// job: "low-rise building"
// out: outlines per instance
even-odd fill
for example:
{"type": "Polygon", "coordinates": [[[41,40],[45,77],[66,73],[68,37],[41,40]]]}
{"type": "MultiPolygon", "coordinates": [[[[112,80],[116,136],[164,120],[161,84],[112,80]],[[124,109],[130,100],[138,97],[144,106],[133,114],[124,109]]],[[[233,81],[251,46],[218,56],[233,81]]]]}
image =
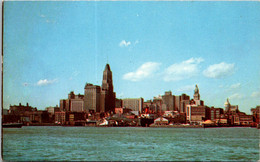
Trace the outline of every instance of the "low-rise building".
{"type": "Polygon", "coordinates": [[[224,111],[222,108],[216,108],[212,107],[210,108],[209,109],[208,117],[207,118],[214,122],[216,122],[217,119],[220,119],[222,113],[223,115],[224,111]]]}
{"type": "Polygon", "coordinates": [[[229,123],[232,125],[251,125],[249,124],[253,123],[253,117],[252,115],[248,115],[243,112],[240,112],[238,106],[239,105],[231,105],[228,99],[227,100],[224,105],[225,107],[225,114],[229,120],[229,123]]]}
{"type": "Polygon", "coordinates": [[[256,108],[252,108],[251,110],[253,118],[253,121],[258,124],[260,123],[260,119],[259,121],[260,117],[260,106],[256,106],[256,108]]]}
{"type": "Polygon", "coordinates": [[[65,125],[66,117],[66,113],[63,111],[58,111],[60,112],[55,112],[55,123],[63,125],[64,123],[65,125]]]}
{"type": "Polygon", "coordinates": [[[51,107],[46,107],[45,110],[52,115],[56,114],[55,113],[55,112],[59,112],[60,110],[60,108],[58,106],[54,107],[49,106],[51,107]]]}
{"type": "Polygon", "coordinates": [[[27,106],[25,106],[20,103],[18,104],[20,105],[10,105],[10,109],[8,110],[10,110],[10,114],[15,115],[22,115],[26,112],[30,112],[37,111],[37,108],[35,107],[29,106],[28,102],[26,105],[27,106]]]}
{"type": "Polygon", "coordinates": [[[206,120],[206,112],[207,107],[205,106],[189,105],[187,105],[186,108],[186,118],[187,122],[192,123],[198,123],[202,124],[201,123],[206,120]]]}
{"type": "Polygon", "coordinates": [[[249,126],[252,122],[253,124],[253,117],[252,115],[248,115],[244,113],[240,112],[238,113],[233,116],[234,118],[234,125],[245,125],[249,126]]]}
{"type": "Polygon", "coordinates": [[[168,125],[169,121],[168,119],[161,117],[160,117],[156,119],[155,118],[154,123],[156,125],[168,125]]]}
{"type": "Polygon", "coordinates": [[[146,100],[148,101],[144,102],[143,109],[142,108],[142,113],[147,113],[145,114],[154,113],[159,113],[160,111],[160,101],[159,103],[157,99],[157,103],[154,103],[150,100],[146,100]]]}
{"type": "Polygon", "coordinates": [[[46,123],[51,123],[51,120],[48,112],[44,110],[40,110],[38,111],[28,112],[26,116],[29,115],[30,122],[33,123],[39,124],[46,123]]]}
{"type": "Polygon", "coordinates": [[[116,108],[121,107],[122,107],[122,99],[120,99],[116,98],[115,102],[115,106],[116,108]]]}
{"type": "MultiPolygon", "coordinates": [[[[66,112],[66,116],[65,117],[66,121],[65,124],[68,125],[83,126],[86,124],[86,119],[88,118],[88,114],[85,112],[66,112]]],[[[98,116],[100,115],[98,114],[94,114],[98,116]]]]}
{"type": "Polygon", "coordinates": [[[175,115],[174,111],[165,111],[163,115],[163,117],[167,117],[171,118],[174,117],[174,113],[175,115]]]}
{"type": "Polygon", "coordinates": [[[115,108],[115,113],[118,114],[123,114],[123,108],[119,107],[120,108],[115,108]]]}

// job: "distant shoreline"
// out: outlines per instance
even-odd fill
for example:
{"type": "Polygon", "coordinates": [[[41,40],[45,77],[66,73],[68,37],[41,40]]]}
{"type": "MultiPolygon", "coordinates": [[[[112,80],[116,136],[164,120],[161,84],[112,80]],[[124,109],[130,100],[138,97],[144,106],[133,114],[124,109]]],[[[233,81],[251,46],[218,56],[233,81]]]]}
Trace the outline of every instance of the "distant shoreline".
{"type": "MultiPolygon", "coordinates": [[[[258,127],[244,126],[211,126],[195,125],[151,125],[148,127],[143,127],[144,128],[149,128],[149,127],[154,128],[230,128],[239,127],[243,128],[248,127],[252,128],[256,128],[258,127]]],[[[39,126],[41,127],[42,126],[53,126],[70,127],[141,127],[143,126],[97,126],[93,125],[81,126],[65,125],[48,124],[35,124],[31,125],[25,125],[21,127],[39,126]]]]}

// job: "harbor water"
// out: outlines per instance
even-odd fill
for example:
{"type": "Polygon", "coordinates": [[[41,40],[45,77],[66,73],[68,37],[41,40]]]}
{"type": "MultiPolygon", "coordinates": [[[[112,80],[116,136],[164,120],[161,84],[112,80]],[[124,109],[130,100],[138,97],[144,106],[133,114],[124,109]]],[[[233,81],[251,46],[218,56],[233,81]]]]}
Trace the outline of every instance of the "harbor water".
{"type": "Polygon", "coordinates": [[[255,128],[209,128],[205,129],[201,128],[162,128],[128,127],[76,127],[44,126],[26,126],[21,128],[3,128],[3,135],[2,156],[3,160],[12,161],[73,161],[75,160],[80,161],[130,161],[134,160],[145,161],[178,161],[185,160],[206,161],[210,160],[219,161],[224,161],[228,160],[235,161],[255,161],[259,160],[259,130],[255,128]]]}

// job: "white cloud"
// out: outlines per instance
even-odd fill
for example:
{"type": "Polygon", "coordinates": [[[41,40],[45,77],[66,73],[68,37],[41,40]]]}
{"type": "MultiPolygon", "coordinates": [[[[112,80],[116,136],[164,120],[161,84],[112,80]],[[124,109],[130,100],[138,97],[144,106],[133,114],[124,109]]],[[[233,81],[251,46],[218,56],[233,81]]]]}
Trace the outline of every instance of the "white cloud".
{"type": "Polygon", "coordinates": [[[151,77],[154,72],[155,72],[159,69],[160,63],[154,62],[147,62],[145,63],[138,68],[135,72],[131,72],[124,74],[123,79],[133,81],[139,81],[145,78],[151,77]]]}
{"type": "Polygon", "coordinates": [[[132,44],[131,43],[130,41],[127,42],[126,40],[122,40],[119,44],[120,47],[127,47],[132,44]]]}
{"type": "Polygon", "coordinates": [[[223,62],[222,63],[211,65],[205,70],[204,69],[203,73],[206,77],[213,78],[221,78],[227,76],[232,75],[234,71],[234,64],[230,64],[223,62]]]}
{"type": "Polygon", "coordinates": [[[55,83],[57,80],[57,79],[52,80],[42,79],[44,80],[40,80],[37,82],[37,86],[43,86],[55,83]]]}
{"type": "Polygon", "coordinates": [[[194,85],[186,85],[188,86],[181,87],[178,89],[176,90],[179,92],[183,92],[192,91],[196,88],[195,87],[194,85]]]}
{"type": "Polygon", "coordinates": [[[241,84],[242,83],[237,83],[230,86],[231,89],[235,89],[240,88],[241,84]]]}
{"type": "Polygon", "coordinates": [[[232,90],[236,90],[241,87],[241,83],[234,83],[236,84],[228,85],[220,85],[217,87],[222,88],[228,91],[232,90]]]}
{"type": "Polygon", "coordinates": [[[252,93],[251,96],[252,97],[256,98],[260,97],[260,91],[256,91],[252,93]]]}
{"type": "Polygon", "coordinates": [[[229,99],[242,99],[243,97],[244,96],[238,93],[234,93],[236,94],[231,94],[233,95],[229,96],[229,99]]]}
{"type": "Polygon", "coordinates": [[[191,59],[184,61],[180,63],[177,63],[173,64],[167,68],[165,69],[164,74],[164,81],[176,81],[190,78],[197,75],[199,72],[198,64],[204,61],[202,58],[191,58],[191,59]]]}

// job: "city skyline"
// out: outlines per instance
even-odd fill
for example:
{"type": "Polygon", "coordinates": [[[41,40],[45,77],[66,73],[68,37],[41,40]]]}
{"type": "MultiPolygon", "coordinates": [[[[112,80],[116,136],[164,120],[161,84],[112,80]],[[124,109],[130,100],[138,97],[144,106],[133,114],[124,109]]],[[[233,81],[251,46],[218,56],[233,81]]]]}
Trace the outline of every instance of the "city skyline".
{"type": "Polygon", "coordinates": [[[134,98],[143,97],[145,101],[159,95],[163,95],[165,91],[171,90],[174,95],[186,94],[192,97],[196,83],[199,87],[201,98],[208,106],[223,107],[227,98],[242,111],[250,114],[250,108],[259,106],[260,92],[260,86],[259,82],[260,74],[259,55],[260,33],[259,29],[260,25],[260,5],[256,2],[220,2],[112,2],[4,2],[4,73],[3,96],[4,108],[8,109],[10,105],[27,102],[39,109],[44,109],[49,106],[58,105],[61,98],[66,98],[69,92],[73,91],[77,94],[84,94],[84,87],[86,83],[92,83],[101,86],[103,69],[106,63],[110,64],[113,75],[114,90],[117,98],[134,98]]]}

